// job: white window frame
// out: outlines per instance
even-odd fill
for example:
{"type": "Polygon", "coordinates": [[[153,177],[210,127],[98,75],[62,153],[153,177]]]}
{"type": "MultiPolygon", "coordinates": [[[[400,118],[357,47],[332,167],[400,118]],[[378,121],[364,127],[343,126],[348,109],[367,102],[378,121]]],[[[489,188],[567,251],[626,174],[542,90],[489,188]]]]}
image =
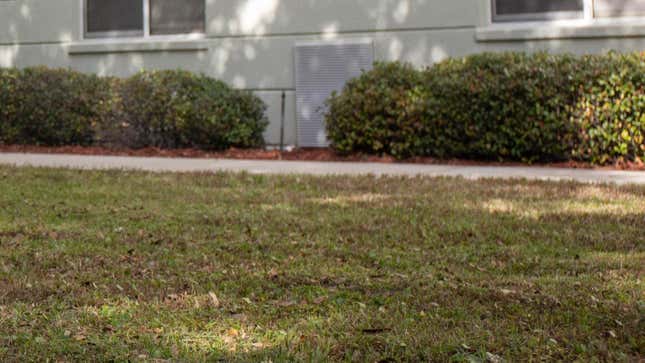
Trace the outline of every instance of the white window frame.
{"type": "Polygon", "coordinates": [[[496,9],[496,0],[490,0],[491,20],[494,23],[516,22],[535,21],[573,20],[593,18],[593,0],[583,0],[583,7],[582,11],[559,11],[539,13],[514,14],[498,15],[496,9]]]}
{"type": "MultiPolygon", "coordinates": [[[[83,39],[92,40],[117,40],[132,39],[136,40],[155,39],[201,39],[205,37],[205,31],[199,32],[173,34],[155,35],[151,34],[150,27],[150,0],[139,0],[143,2],[143,31],[122,31],[100,32],[89,33],[87,30],[87,16],[86,12],[87,6],[87,0],[80,0],[81,6],[81,26],[83,39]]],[[[204,23],[206,27],[206,11],[205,9],[204,18],[204,23]]]]}
{"type": "Polygon", "coordinates": [[[611,25],[632,24],[642,22],[645,18],[643,15],[633,15],[618,17],[596,17],[595,14],[594,0],[583,0],[583,7],[582,16],[572,17],[573,14],[580,14],[580,12],[557,12],[529,14],[505,15],[496,15],[496,8],[495,0],[489,0],[488,5],[489,11],[488,22],[493,25],[499,25],[516,23],[537,22],[552,22],[558,24],[588,24],[611,25]]]}
{"type": "Polygon", "coordinates": [[[619,17],[595,17],[594,10],[594,0],[583,0],[584,10],[584,16],[572,19],[517,20],[498,21],[494,16],[494,6],[492,0],[484,0],[480,24],[476,31],[476,39],[481,42],[496,41],[536,40],[557,39],[627,37],[641,37],[645,35],[645,15],[627,15],[619,17]]]}

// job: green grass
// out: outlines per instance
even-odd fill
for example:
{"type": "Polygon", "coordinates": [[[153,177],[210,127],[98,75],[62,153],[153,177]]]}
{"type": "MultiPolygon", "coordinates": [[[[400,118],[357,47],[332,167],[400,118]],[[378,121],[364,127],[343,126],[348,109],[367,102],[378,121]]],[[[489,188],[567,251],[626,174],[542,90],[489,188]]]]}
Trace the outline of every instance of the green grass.
{"type": "Polygon", "coordinates": [[[0,361],[328,361],[386,362],[403,361],[567,361],[639,361],[645,357],[645,188],[544,182],[470,181],[458,179],[347,177],[274,177],[239,174],[179,175],[126,172],[92,172],[0,167],[0,361]]]}

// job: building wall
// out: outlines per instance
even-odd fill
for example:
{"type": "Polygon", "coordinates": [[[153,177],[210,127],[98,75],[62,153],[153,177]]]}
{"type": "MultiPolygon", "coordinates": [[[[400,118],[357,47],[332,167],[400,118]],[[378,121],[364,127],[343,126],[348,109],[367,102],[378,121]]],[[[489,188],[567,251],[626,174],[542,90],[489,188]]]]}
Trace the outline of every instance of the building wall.
{"type": "Polygon", "coordinates": [[[270,125],[266,135],[268,143],[279,142],[281,92],[287,93],[286,143],[297,144],[296,136],[293,46],[298,42],[358,38],[373,39],[376,59],[409,61],[419,66],[425,66],[452,56],[459,56],[486,51],[516,50],[521,51],[549,50],[555,52],[595,53],[613,49],[622,51],[645,49],[645,28],[637,23],[551,26],[532,24],[521,26],[491,27],[488,0],[207,0],[207,17],[206,36],[202,39],[150,39],[135,41],[119,39],[107,41],[82,40],[82,0],[0,0],[0,67],[42,65],[65,67],[105,75],[127,76],[142,69],[186,69],[222,79],[240,88],[253,90],[267,102],[270,125]]]}

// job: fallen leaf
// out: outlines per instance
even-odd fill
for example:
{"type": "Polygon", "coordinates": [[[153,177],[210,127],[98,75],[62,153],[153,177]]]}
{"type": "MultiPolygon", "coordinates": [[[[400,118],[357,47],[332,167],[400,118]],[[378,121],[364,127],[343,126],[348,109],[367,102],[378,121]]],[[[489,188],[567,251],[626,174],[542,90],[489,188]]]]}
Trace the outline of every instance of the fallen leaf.
{"type": "Polygon", "coordinates": [[[218,308],[222,305],[221,304],[216,294],[212,292],[210,292],[208,293],[210,300],[210,301],[213,307],[218,308]]]}
{"type": "Polygon", "coordinates": [[[282,307],[288,307],[292,306],[297,305],[297,302],[292,300],[288,300],[284,301],[280,301],[276,302],[276,305],[282,307]]]}
{"type": "Polygon", "coordinates": [[[248,320],[247,316],[244,314],[236,314],[232,315],[232,318],[239,321],[244,322],[248,320]]]}
{"type": "Polygon", "coordinates": [[[326,301],[327,300],[327,296],[322,296],[313,300],[313,303],[319,305],[326,301]]]}
{"type": "Polygon", "coordinates": [[[239,336],[239,331],[237,329],[231,328],[227,330],[226,334],[230,337],[235,337],[239,336]]]}
{"type": "Polygon", "coordinates": [[[277,269],[276,268],[272,268],[268,273],[269,278],[272,279],[276,279],[279,275],[279,273],[277,269]]]}
{"type": "Polygon", "coordinates": [[[491,363],[500,363],[504,360],[501,357],[495,354],[488,352],[486,354],[487,361],[491,363]]]}

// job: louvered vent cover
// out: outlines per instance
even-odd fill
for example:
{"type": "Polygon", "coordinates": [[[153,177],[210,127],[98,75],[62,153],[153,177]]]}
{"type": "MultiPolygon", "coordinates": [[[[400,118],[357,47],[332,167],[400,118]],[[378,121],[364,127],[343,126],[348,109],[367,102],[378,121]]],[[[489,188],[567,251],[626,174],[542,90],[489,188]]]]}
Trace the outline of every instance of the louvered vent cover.
{"type": "Polygon", "coordinates": [[[302,147],[325,147],[329,145],[325,132],[324,119],[324,103],[333,91],[340,91],[348,80],[360,75],[363,70],[371,70],[374,58],[374,53],[372,41],[364,41],[326,42],[315,43],[297,44],[295,53],[296,67],[296,92],[298,131],[298,144],[302,147]]]}

